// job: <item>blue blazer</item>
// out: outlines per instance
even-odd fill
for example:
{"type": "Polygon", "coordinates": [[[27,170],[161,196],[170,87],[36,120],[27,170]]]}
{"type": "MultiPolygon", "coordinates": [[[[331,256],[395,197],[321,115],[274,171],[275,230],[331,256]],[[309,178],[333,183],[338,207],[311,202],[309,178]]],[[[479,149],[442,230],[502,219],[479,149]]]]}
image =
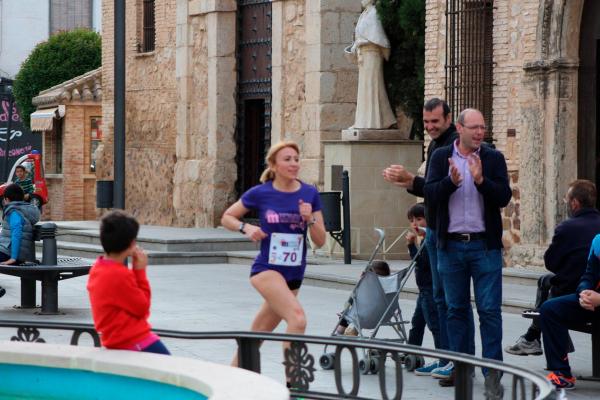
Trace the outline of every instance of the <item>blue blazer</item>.
{"type": "MultiPolygon", "coordinates": [[[[486,230],[486,240],[488,249],[502,249],[502,235],[503,229],[500,209],[508,204],[512,196],[512,191],[509,185],[506,163],[503,154],[485,144],[481,148],[479,156],[482,162],[482,171],[484,179],[481,185],[475,185],[478,191],[483,195],[484,205],[484,219],[486,230]]],[[[449,212],[448,205],[450,196],[458,188],[451,180],[449,174],[449,164],[448,159],[452,157],[454,144],[435,150],[432,156],[424,188],[425,198],[433,207],[436,211],[436,231],[438,248],[445,248],[447,240],[447,231],[449,223],[449,212]]]]}

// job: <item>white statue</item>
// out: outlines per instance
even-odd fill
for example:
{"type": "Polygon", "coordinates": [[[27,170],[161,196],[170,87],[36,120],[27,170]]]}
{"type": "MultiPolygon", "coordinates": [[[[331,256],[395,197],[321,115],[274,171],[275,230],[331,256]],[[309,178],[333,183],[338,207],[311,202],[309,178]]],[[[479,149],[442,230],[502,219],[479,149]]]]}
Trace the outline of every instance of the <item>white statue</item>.
{"type": "Polygon", "coordinates": [[[383,74],[383,60],[389,59],[390,49],[390,44],[377,13],[373,0],[362,0],[363,11],[358,20],[355,30],[354,43],[345,50],[354,62],[358,63],[359,72],[357,102],[355,122],[351,128],[362,129],[387,129],[397,122],[393,113],[387,96],[383,74]]]}

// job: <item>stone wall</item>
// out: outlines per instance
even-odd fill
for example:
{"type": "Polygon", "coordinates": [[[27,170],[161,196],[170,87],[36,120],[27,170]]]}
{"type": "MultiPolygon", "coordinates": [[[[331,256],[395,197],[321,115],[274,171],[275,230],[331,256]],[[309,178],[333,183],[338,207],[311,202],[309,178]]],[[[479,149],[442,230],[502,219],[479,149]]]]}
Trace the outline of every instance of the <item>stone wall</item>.
{"type": "MultiPolygon", "coordinates": [[[[173,207],[173,168],[175,160],[176,104],[175,55],[175,0],[157,1],[155,6],[156,46],[154,52],[144,53],[137,52],[142,39],[137,28],[141,1],[127,2],[126,72],[126,209],[134,214],[142,223],[170,225],[176,222],[173,207]]],[[[98,179],[112,178],[113,126],[113,86],[114,78],[113,37],[114,29],[113,2],[103,2],[103,88],[104,144],[98,168],[98,179]]]]}

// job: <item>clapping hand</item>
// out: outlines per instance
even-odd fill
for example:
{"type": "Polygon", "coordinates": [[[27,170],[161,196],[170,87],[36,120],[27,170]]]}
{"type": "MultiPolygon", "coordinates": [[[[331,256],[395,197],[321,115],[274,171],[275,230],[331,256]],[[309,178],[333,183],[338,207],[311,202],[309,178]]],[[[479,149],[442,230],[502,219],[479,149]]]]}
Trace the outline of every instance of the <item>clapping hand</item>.
{"type": "Polygon", "coordinates": [[[481,160],[477,154],[471,154],[468,159],[468,164],[469,170],[474,181],[479,186],[483,181],[482,169],[482,165],[481,160]]]}
{"type": "Polygon", "coordinates": [[[449,158],[448,161],[449,161],[450,169],[450,178],[452,182],[453,182],[455,186],[459,186],[462,184],[463,178],[454,162],[453,158],[449,158]]]}
{"type": "Polygon", "coordinates": [[[401,187],[411,189],[413,185],[415,175],[406,170],[405,166],[399,165],[391,165],[383,170],[382,173],[383,179],[387,181],[401,187]]]}

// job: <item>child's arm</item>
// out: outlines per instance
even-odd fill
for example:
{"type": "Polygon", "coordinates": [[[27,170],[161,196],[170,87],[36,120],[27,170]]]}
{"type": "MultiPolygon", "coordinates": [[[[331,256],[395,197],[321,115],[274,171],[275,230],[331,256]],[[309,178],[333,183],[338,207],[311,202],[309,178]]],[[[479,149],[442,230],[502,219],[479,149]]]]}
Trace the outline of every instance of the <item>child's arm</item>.
{"type": "Polygon", "coordinates": [[[22,227],[23,221],[22,217],[18,212],[14,211],[9,216],[9,222],[11,233],[11,241],[10,248],[11,254],[9,260],[3,262],[2,264],[9,265],[15,264],[17,262],[19,254],[22,238],[22,227]]]}
{"type": "Polygon", "coordinates": [[[134,316],[140,318],[146,317],[149,313],[151,301],[151,290],[149,282],[146,275],[147,260],[147,256],[141,248],[137,247],[132,255],[132,270],[134,279],[129,278],[122,281],[122,285],[118,291],[127,294],[126,298],[118,305],[134,316]]]}

